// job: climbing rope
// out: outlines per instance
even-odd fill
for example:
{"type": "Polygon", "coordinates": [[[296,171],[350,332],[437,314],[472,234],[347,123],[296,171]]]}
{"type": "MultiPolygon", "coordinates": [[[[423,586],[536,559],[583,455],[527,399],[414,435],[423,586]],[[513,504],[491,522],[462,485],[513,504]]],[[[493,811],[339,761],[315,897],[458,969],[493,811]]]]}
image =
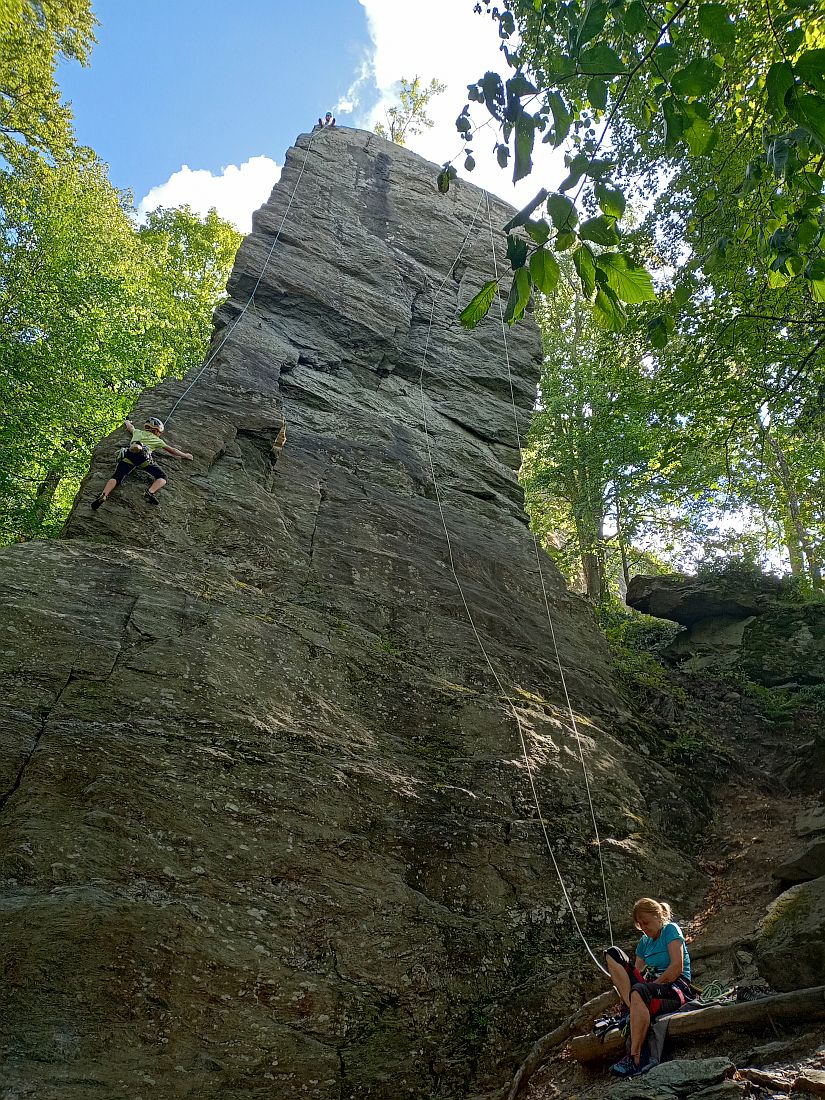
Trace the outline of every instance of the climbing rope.
{"type": "Polygon", "coordinates": [[[455,565],[452,542],[446,520],[432,453],[429,428],[427,420],[424,381],[436,302],[450,278],[462,255],[473,229],[486,196],[483,192],[464,240],[443,281],[433,295],[423,356],[418,380],[426,448],[435,495],[447,546],[449,566],[474,635],[501,695],[507,701],[517,726],[523,756],[540,825],[547,849],[575,928],[587,952],[601,972],[608,976],[608,972],[590,946],[582,930],[575,912],[570,894],[565,883],[552,846],[537,790],[522,721],[517,708],[493,664],[474,619],[455,565]]]}
{"type": "Polygon", "coordinates": [[[295,185],[290,196],[280,224],[266,257],[251,293],[238,315],[229,325],[223,338],[216,348],[207,358],[199,371],[174,404],[165,419],[167,424],[182,401],[197,383],[224,346],[232,333],[252,305],[256,294],[268,266],[293,203],[306,166],[317,131],[313,128],[295,185]]]}
{"type": "MultiPolygon", "coordinates": [[[[593,802],[589,776],[584,754],[583,743],[573,709],[560,656],[543,573],[537,536],[531,526],[531,532],[545,610],[555,656],[571,725],[577,744],[597,847],[604,898],[610,944],[613,943],[612,923],[601,841],[593,802]]],[[[516,405],[503,306],[501,296],[497,294],[502,339],[504,350],[515,431],[521,466],[525,463],[516,405]]],[[[489,194],[484,191],[487,212],[494,277],[497,285],[499,277],[489,194]]]]}

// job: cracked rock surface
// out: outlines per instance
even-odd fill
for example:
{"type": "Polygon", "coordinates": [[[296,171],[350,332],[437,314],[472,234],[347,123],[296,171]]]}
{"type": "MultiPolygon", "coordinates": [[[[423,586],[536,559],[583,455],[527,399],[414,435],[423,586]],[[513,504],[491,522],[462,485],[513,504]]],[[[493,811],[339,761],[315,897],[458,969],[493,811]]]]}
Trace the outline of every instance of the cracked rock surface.
{"type": "MultiPolygon", "coordinates": [[[[4,1096],[70,1100],[93,1097],[442,1098],[495,1095],[526,1047],[580,996],[591,975],[541,840],[509,696],[522,726],[550,834],[582,928],[597,945],[608,937],[601,883],[579,754],[566,712],[560,660],[588,763],[615,917],[651,886],[648,866],[656,860],[656,888],[687,912],[704,883],[678,845],[687,828],[673,776],[638,752],[631,717],[612,684],[607,653],[587,607],[567,591],[549,558],[540,557],[559,653],[557,660],[542,602],[535,548],[522,509],[513,411],[526,433],[541,356],[537,330],[529,321],[507,332],[513,400],[496,308],[473,334],[462,330],[456,315],[492,271],[486,203],[480,190],[463,183],[437,194],[434,165],[360,130],[328,130],[300,137],[240,253],[212,344],[216,357],[173,413],[167,435],[196,461],[168,464],[171,478],[159,508],[147,508],[138,473],[95,514],[88,505],[108,475],[124,432],[101,442],[61,542],[20,544],[0,552],[0,926],[4,970],[0,1002],[4,1096]],[[455,583],[430,469],[431,454],[458,576],[493,669],[482,654],[455,583]],[[271,252],[252,305],[230,332],[271,252]]],[[[198,372],[141,396],[132,419],[166,415],[198,372]]],[[[513,212],[491,200],[495,228],[513,212]]]]}

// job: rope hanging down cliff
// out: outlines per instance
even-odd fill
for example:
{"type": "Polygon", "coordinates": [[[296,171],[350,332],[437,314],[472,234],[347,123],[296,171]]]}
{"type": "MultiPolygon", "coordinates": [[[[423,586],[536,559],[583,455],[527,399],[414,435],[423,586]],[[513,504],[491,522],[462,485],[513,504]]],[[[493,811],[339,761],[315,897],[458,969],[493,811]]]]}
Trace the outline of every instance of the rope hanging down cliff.
{"type": "Polygon", "coordinates": [[[289,199],[281,221],[251,293],[238,315],[229,325],[225,334],[219,344],[207,358],[194,378],[175,402],[165,419],[167,424],[184,398],[191,391],[214,360],[252,304],[261,282],[266,271],[293,203],[306,166],[317,131],[317,128],[312,131],[305,153],[298,177],[289,199]]]}
{"type": "MultiPolygon", "coordinates": [[[[600,835],[594,807],[582,740],[571,702],[563,669],[543,573],[537,536],[531,526],[531,532],[545,610],[558,669],[572,728],[577,744],[597,847],[610,943],[613,944],[612,924],[600,835]]],[[[524,456],[516,406],[503,306],[501,296],[497,294],[502,340],[504,349],[515,432],[520,459],[520,466],[524,466],[524,456]]],[[[489,194],[485,190],[484,194],[487,210],[494,278],[497,285],[499,277],[489,194]]]]}
{"type": "MultiPolygon", "coordinates": [[[[447,547],[449,566],[475,638],[501,694],[507,701],[517,726],[524,760],[540,825],[547,849],[575,928],[586,950],[599,970],[609,976],[607,970],[591,948],[579,924],[568,889],[565,883],[552,846],[538,795],[522,722],[516,706],[510,694],[506,689],[493,664],[477,627],[456,569],[451,536],[447,525],[432,453],[426,410],[424,380],[436,302],[450,278],[472,233],[482,205],[488,193],[483,192],[464,240],[443,281],[433,295],[424,351],[418,380],[425,441],[431,476],[447,547]]],[[[564,673],[559,659],[559,669],[564,684],[564,673]]]]}

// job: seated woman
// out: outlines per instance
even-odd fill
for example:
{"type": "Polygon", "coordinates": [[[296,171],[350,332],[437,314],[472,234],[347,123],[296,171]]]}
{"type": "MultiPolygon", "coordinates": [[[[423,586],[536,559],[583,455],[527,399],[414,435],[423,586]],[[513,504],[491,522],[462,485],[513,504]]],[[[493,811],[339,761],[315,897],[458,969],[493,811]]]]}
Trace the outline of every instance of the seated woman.
{"type": "Polygon", "coordinates": [[[611,947],[605,953],[605,960],[612,981],[628,1010],[630,1019],[630,1049],[627,1055],[611,1067],[613,1073],[622,1077],[631,1077],[645,1072],[656,1064],[647,1053],[645,1043],[651,1020],[657,1016],[675,1011],[692,996],[690,958],[681,928],[671,920],[671,909],[667,903],[649,898],[641,898],[633,905],[633,923],[643,934],[636,949],[634,962],[621,948],[611,947]]]}

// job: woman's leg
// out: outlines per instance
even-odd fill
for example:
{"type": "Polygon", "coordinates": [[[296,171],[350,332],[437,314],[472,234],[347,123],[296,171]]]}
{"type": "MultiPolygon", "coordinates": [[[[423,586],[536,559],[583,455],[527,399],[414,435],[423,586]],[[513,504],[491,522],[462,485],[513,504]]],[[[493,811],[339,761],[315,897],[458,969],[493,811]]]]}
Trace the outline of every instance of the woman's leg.
{"type": "Polygon", "coordinates": [[[104,500],[108,498],[109,495],[118,484],[116,478],[112,477],[107,482],[102,491],[102,496],[104,500]]]}
{"type": "Polygon", "coordinates": [[[146,472],[152,476],[153,481],[148,490],[149,497],[155,497],[158,492],[166,485],[167,479],[165,471],[155,463],[151,463],[144,468],[146,472]]]}
{"type": "Polygon", "coordinates": [[[639,1062],[642,1049],[649,1029],[651,1017],[648,1006],[638,991],[633,990],[630,997],[630,1024],[631,1046],[630,1052],[635,1062],[639,1062]]]}
{"type": "Polygon", "coordinates": [[[606,952],[605,957],[606,965],[612,982],[624,1004],[629,1007],[630,1001],[631,979],[624,965],[618,962],[606,952]]]}

